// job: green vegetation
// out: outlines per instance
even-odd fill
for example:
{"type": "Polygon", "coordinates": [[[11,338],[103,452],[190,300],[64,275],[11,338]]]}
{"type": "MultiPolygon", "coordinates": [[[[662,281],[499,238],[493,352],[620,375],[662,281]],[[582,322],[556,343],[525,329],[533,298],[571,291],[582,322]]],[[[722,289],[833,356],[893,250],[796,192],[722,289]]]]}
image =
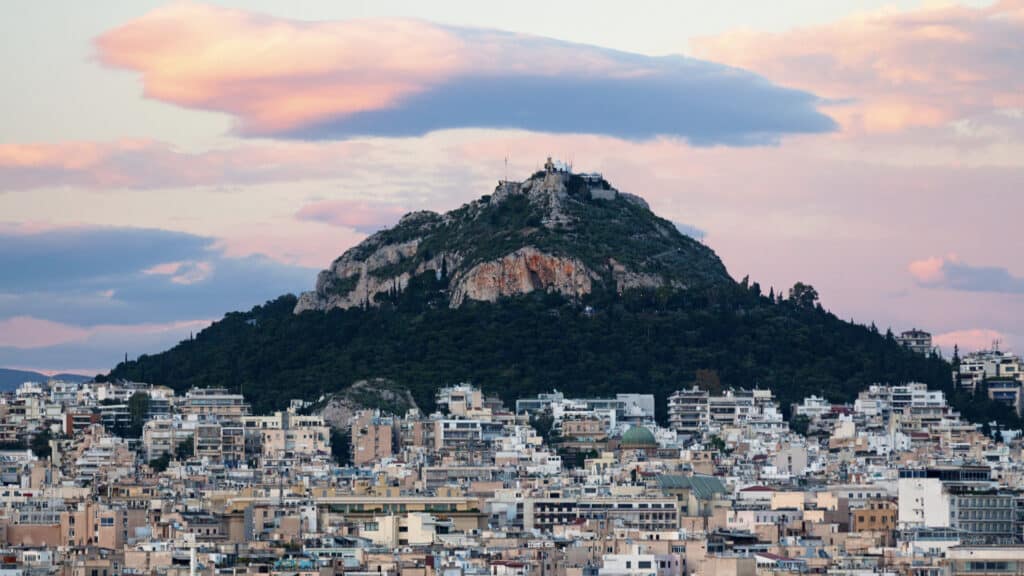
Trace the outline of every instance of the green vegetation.
{"type": "Polygon", "coordinates": [[[530,424],[543,440],[545,444],[551,444],[553,439],[553,429],[554,419],[549,410],[533,415],[530,420],[530,424]]]}
{"type": "Polygon", "coordinates": [[[330,437],[332,457],[339,466],[346,466],[351,464],[351,432],[348,430],[339,430],[331,427],[330,437]]]}
{"type": "Polygon", "coordinates": [[[361,277],[359,274],[358,274],[344,278],[333,277],[327,288],[329,292],[342,296],[348,295],[352,290],[356,288],[361,277]]]}
{"type": "Polygon", "coordinates": [[[508,401],[557,388],[570,395],[602,395],[625,391],[654,393],[662,422],[668,394],[699,379],[704,387],[764,387],[772,389],[785,405],[815,393],[840,402],[851,402],[859,391],[871,383],[920,381],[947,391],[954,405],[970,419],[991,419],[1011,427],[1020,423],[1010,410],[983,398],[967,397],[952,390],[950,364],[938,357],[922,357],[901,347],[890,334],[843,321],[816,305],[768,299],[755,286],[681,291],[632,291],[622,295],[592,295],[577,306],[554,294],[537,294],[493,303],[473,303],[454,310],[441,305],[444,286],[429,273],[416,278],[396,302],[376,308],[292,314],[295,296],[285,296],[245,313],[231,313],[198,335],[166,352],[118,365],[108,377],[137,379],[144,373],[151,381],[183,391],[192,386],[225,386],[244,391],[258,412],[283,407],[293,396],[312,400],[366,378],[384,377],[406,386],[422,409],[431,410],[437,386],[471,380],[508,401]],[[583,313],[581,305],[593,305],[593,313],[583,313]]]}
{"type": "Polygon", "coordinates": [[[186,460],[190,458],[194,455],[194,440],[191,438],[180,441],[175,449],[175,458],[178,460],[186,460]]]}
{"type": "Polygon", "coordinates": [[[807,416],[801,415],[790,417],[789,422],[789,428],[793,431],[803,436],[807,436],[810,424],[810,420],[807,416]]]}
{"type": "Polygon", "coordinates": [[[711,436],[708,442],[709,446],[712,450],[721,454],[727,452],[727,446],[724,440],[715,434],[714,436],[711,436]]]}
{"type": "Polygon", "coordinates": [[[149,465],[156,473],[164,472],[169,466],[171,460],[171,456],[169,452],[165,452],[157,458],[150,460],[149,465]]]}
{"type": "Polygon", "coordinates": [[[42,459],[48,459],[52,452],[50,445],[50,441],[52,438],[49,428],[42,428],[35,433],[32,437],[29,446],[36,457],[42,459]]]}
{"type": "Polygon", "coordinates": [[[131,419],[128,434],[133,438],[137,438],[142,437],[143,427],[147,420],[150,407],[150,396],[144,392],[135,392],[129,399],[128,406],[131,419]]]}

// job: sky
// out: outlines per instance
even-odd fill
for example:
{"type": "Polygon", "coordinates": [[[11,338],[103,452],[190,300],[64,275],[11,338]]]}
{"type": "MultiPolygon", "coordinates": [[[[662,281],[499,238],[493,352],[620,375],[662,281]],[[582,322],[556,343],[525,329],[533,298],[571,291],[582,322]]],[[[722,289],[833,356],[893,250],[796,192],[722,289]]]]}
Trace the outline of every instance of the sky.
{"type": "Polygon", "coordinates": [[[449,210],[491,191],[500,177],[524,178],[549,156],[571,161],[578,170],[602,172],[618,189],[645,197],[655,212],[699,233],[737,279],[746,276],[778,291],[800,280],[818,288],[824,306],[842,317],[888,329],[929,329],[943,348],[1024,350],[1024,84],[1024,0],[957,2],[853,0],[561,2],[337,2],[325,0],[180,2],[99,0],[87,3],[40,0],[6,6],[0,23],[0,314],[0,366],[93,374],[109,370],[120,359],[161,351],[232,311],[312,288],[316,273],[342,252],[412,209],[449,210]]]}

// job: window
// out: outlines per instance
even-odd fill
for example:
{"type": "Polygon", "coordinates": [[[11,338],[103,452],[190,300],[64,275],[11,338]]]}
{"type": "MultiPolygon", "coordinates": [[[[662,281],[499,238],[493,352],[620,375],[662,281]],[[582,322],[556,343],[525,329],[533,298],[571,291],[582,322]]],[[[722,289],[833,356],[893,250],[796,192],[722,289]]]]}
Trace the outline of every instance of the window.
{"type": "Polygon", "coordinates": [[[1001,562],[997,561],[990,561],[986,562],[980,561],[973,561],[968,563],[968,571],[985,572],[1006,571],[1008,568],[1008,563],[1004,561],[1001,562]]]}
{"type": "Polygon", "coordinates": [[[638,564],[638,568],[641,569],[649,569],[652,567],[652,563],[649,561],[639,561],[638,564]]]}

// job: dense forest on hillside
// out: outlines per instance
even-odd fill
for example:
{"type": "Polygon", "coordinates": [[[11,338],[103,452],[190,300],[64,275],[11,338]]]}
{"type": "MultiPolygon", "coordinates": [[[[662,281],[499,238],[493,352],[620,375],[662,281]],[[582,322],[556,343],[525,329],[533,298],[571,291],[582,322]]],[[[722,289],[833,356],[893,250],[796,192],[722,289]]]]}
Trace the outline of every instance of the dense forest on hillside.
{"type": "Polygon", "coordinates": [[[940,358],[919,356],[901,347],[890,334],[842,320],[822,309],[812,288],[801,286],[786,300],[764,295],[756,284],[681,291],[667,289],[630,291],[623,295],[597,292],[576,303],[552,294],[536,294],[450,309],[444,304],[444,285],[431,273],[416,278],[404,293],[388,295],[379,307],[293,314],[296,298],[288,294],[248,312],[231,313],[193,338],[165,352],[118,365],[108,376],[168,385],[180,391],[193,386],[222,386],[243,391],[259,412],[282,407],[292,397],[313,399],[365,378],[386,377],[408,387],[421,407],[431,408],[436,387],[468,380],[508,401],[558,388],[567,394],[594,396],[629,391],[656,394],[660,420],[665,418],[666,397],[681,387],[692,385],[699,371],[706,387],[768,387],[787,405],[813,393],[848,403],[869,383],[920,381],[947,391],[955,405],[972,419],[993,419],[1012,426],[1020,422],[1005,406],[952,393],[949,363],[940,358]]]}

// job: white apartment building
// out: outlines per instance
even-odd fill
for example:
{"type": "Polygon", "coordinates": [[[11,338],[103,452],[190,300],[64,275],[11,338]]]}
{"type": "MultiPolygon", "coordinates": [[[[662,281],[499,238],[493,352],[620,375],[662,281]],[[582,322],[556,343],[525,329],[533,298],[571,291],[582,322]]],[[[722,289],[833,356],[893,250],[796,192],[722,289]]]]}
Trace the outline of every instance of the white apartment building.
{"type": "Polygon", "coordinates": [[[683,433],[695,433],[718,430],[724,427],[740,425],[747,425],[761,432],[779,431],[785,427],[781,412],[770,390],[754,389],[755,390],[731,389],[718,396],[709,395],[707,391],[695,387],[678,391],[669,397],[669,424],[675,431],[683,433]]]}
{"type": "Polygon", "coordinates": [[[824,398],[813,395],[805,398],[802,403],[798,405],[794,405],[793,414],[796,416],[803,416],[812,421],[818,420],[831,413],[833,404],[824,398]]]}
{"type": "Polygon", "coordinates": [[[944,409],[948,407],[944,393],[939,390],[929,390],[925,383],[910,383],[905,385],[892,386],[876,384],[870,386],[859,394],[854,404],[855,412],[869,417],[878,416],[885,416],[892,412],[902,412],[905,408],[918,409],[944,409]]]}
{"type": "Polygon", "coordinates": [[[580,410],[599,411],[611,410],[615,412],[615,418],[619,421],[639,422],[652,421],[655,417],[655,405],[654,396],[650,394],[616,394],[615,398],[589,398],[567,399],[561,392],[555,391],[551,393],[540,394],[534,398],[525,398],[516,400],[516,414],[531,414],[549,409],[554,410],[560,405],[580,410]]]}
{"type": "Polygon", "coordinates": [[[657,554],[647,551],[643,545],[633,544],[629,554],[605,554],[602,558],[602,566],[597,573],[601,576],[680,576],[682,572],[682,562],[678,554],[657,554]]]}
{"type": "Polygon", "coordinates": [[[1018,356],[997,350],[981,351],[965,355],[961,360],[959,370],[954,373],[954,381],[963,387],[972,390],[984,379],[1011,379],[1024,382],[1024,372],[1022,366],[1022,359],[1018,356]]]}
{"type": "Polygon", "coordinates": [[[482,445],[488,445],[499,438],[502,434],[504,427],[501,423],[484,420],[452,419],[439,419],[433,421],[434,427],[434,449],[439,450],[454,450],[478,448],[482,445]]]}

